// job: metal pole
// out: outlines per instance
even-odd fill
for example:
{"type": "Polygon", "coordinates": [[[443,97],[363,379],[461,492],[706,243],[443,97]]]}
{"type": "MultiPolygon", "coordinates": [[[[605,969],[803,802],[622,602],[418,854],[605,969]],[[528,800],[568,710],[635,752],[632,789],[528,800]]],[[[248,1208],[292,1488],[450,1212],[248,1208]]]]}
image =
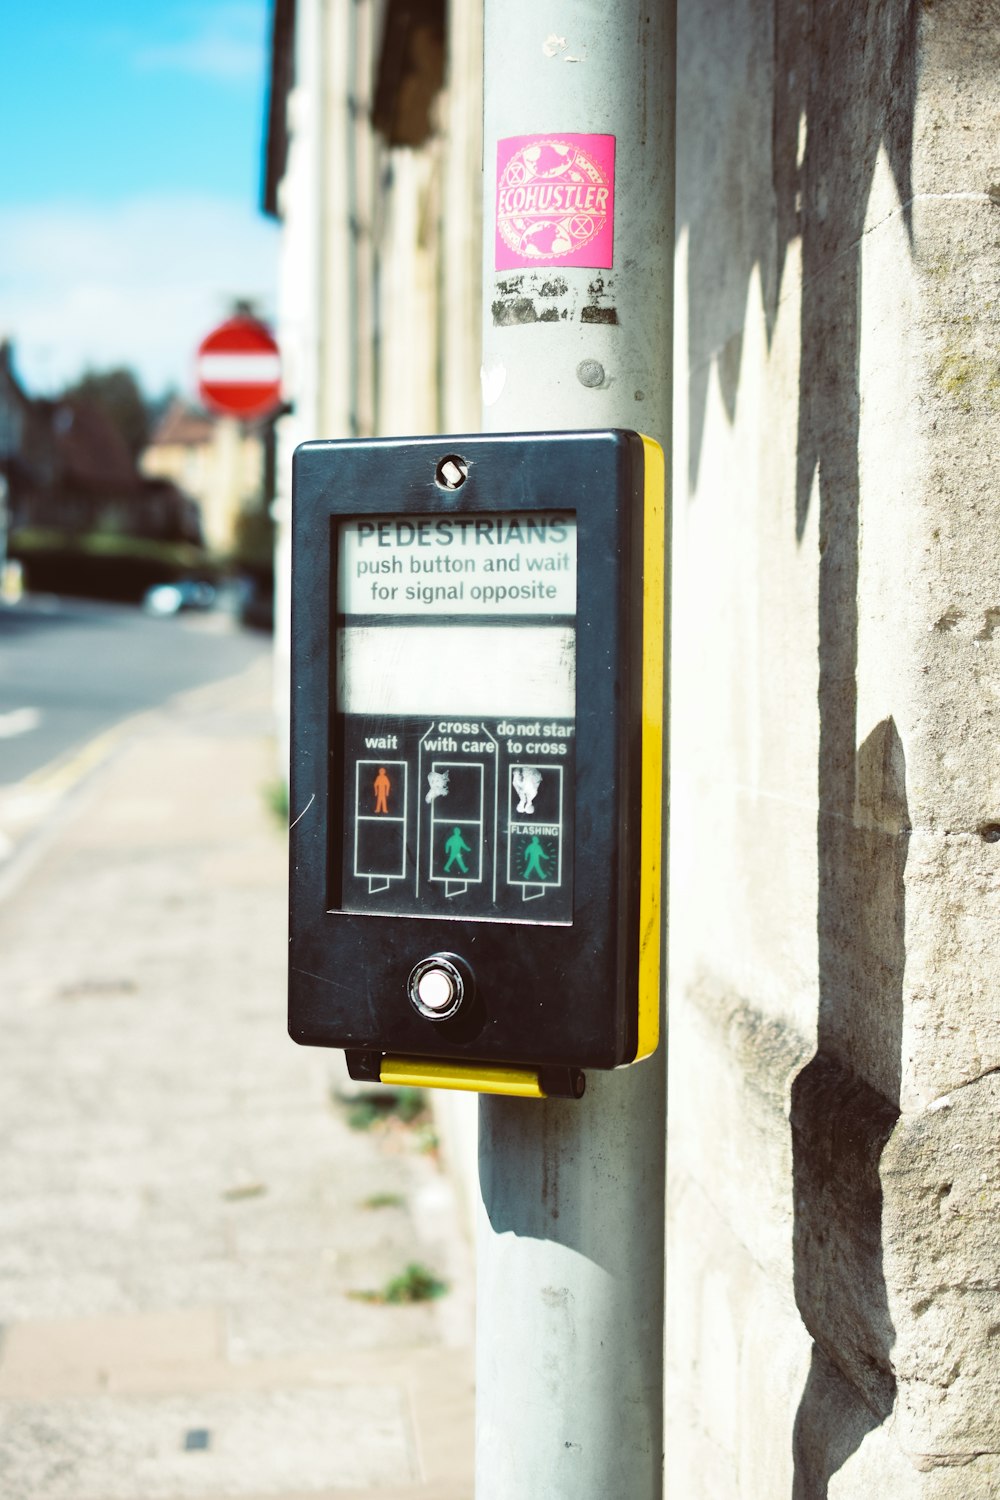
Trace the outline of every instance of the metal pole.
{"type": "MultiPolygon", "coordinates": [[[[673,2],[582,0],[485,0],[483,427],[487,431],[635,427],[667,446],[671,397],[674,47],[673,2]],[[558,253],[535,266],[496,269],[497,141],[562,133],[615,137],[613,266],[560,265],[558,253]]],[[[583,1101],[538,1103],[485,1097],[481,1099],[476,1500],[537,1496],[552,1500],[652,1500],[662,1494],[663,1213],[665,1140],[665,1044],[654,1058],[618,1074],[590,1074],[583,1101]]]]}

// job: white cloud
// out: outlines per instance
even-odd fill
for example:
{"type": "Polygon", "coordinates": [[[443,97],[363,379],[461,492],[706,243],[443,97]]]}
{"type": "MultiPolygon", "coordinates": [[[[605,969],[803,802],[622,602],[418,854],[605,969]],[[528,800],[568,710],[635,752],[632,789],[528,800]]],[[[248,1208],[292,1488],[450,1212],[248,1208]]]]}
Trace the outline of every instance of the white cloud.
{"type": "Polygon", "coordinates": [[[180,71],[225,81],[258,80],[263,72],[265,49],[262,21],[263,14],[260,4],[231,3],[192,14],[193,29],[186,35],[137,48],[133,54],[133,64],[140,69],[180,71]]]}
{"type": "Polygon", "coordinates": [[[69,203],[0,210],[0,335],[13,339],[17,367],[30,393],[38,394],[58,389],[86,368],[125,364],[133,368],[150,394],[173,384],[190,391],[195,350],[202,337],[228,314],[236,297],[253,298],[265,318],[273,305],[277,274],[277,227],[240,202],[203,196],[145,195],[105,209],[69,203]]]}

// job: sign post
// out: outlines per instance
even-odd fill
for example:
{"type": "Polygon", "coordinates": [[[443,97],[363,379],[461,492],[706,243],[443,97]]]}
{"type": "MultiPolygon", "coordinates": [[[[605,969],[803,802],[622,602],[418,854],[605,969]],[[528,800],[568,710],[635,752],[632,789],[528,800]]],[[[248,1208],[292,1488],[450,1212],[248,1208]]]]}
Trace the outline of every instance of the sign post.
{"type": "Polygon", "coordinates": [[[281,366],[278,346],[268,328],[258,320],[246,314],[237,314],[210,332],[199,345],[196,365],[199,397],[208,409],[222,415],[244,420],[260,419],[275,413],[281,405],[281,366]]]}
{"type": "MultiPolygon", "coordinates": [[[[672,347],[674,2],[561,5],[553,0],[486,0],[484,43],[483,429],[497,434],[557,428],[642,429],[669,449],[672,347]]],[[[483,1095],[479,1105],[480,1209],[477,1226],[477,1500],[544,1495],[547,1500],[661,1500],[666,1072],[663,1050],[627,1072],[589,1072],[586,1096],[571,1104],[554,1098],[527,1110],[511,1100],[483,1095]]],[[[591,688],[580,671],[578,704],[591,688]]],[[[580,993],[585,1004],[596,975],[580,993]]]]}

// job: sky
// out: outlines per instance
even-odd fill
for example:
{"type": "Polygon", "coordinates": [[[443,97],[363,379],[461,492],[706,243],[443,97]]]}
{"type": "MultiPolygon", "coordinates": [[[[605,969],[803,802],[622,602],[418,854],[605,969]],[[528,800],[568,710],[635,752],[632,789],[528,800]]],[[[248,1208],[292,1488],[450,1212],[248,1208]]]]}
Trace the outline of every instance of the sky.
{"type": "Polygon", "coordinates": [[[132,367],[149,397],[173,388],[192,394],[194,353],[201,338],[228,315],[236,298],[251,298],[264,318],[273,315],[277,272],[277,226],[260,212],[270,0],[45,0],[45,4],[6,6],[3,25],[3,86],[0,90],[0,336],[12,340],[17,373],[30,395],[54,394],[87,369],[132,367]]]}

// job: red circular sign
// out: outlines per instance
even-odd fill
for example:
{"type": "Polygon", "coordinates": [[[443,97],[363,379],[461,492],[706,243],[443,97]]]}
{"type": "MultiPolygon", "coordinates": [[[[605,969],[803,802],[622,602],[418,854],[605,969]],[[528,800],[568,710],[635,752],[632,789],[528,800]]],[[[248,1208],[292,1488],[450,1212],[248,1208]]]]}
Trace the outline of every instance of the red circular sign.
{"type": "Polygon", "coordinates": [[[214,329],[200,344],[197,355],[198,394],[206,407],[218,413],[246,419],[258,418],[271,414],[281,405],[281,377],[279,348],[268,328],[251,316],[237,315],[214,329]]]}

